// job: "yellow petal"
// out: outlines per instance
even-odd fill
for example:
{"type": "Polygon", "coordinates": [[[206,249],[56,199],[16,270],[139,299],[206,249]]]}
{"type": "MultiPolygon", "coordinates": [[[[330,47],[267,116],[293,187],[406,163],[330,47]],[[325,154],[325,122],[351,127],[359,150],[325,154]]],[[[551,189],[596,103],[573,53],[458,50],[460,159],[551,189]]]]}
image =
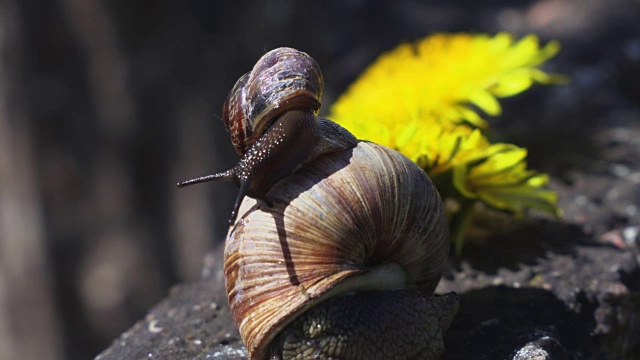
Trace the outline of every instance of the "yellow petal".
{"type": "Polygon", "coordinates": [[[533,81],[532,74],[528,69],[520,69],[509,74],[500,79],[495,85],[491,87],[491,92],[498,97],[508,97],[519,93],[525,90],[531,86],[533,81]]]}
{"type": "Polygon", "coordinates": [[[481,181],[484,179],[498,175],[503,175],[511,170],[518,165],[522,164],[526,157],[527,153],[526,149],[519,148],[510,144],[495,144],[491,146],[492,153],[488,153],[486,160],[471,169],[471,176],[474,181],[481,181]]]}
{"type": "Polygon", "coordinates": [[[500,106],[496,98],[489,91],[482,89],[478,89],[470,94],[468,98],[469,101],[487,113],[487,114],[495,116],[500,114],[501,110],[500,106]]]}

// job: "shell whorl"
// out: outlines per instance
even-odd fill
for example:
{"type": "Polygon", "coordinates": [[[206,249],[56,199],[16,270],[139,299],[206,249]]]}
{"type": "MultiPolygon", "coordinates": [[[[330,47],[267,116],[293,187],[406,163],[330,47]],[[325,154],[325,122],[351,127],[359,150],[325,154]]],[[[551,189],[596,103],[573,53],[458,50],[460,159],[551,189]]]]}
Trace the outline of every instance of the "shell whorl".
{"type": "Polygon", "coordinates": [[[228,299],[232,314],[252,358],[263,358],[273,337],[299,314],[336,293],[376,288],[378,282],[385,288],[413,288],[430,295],[440,279],[448,252],[448,229],[440,197],[425,173],[412,162],[398,152],[373,143],[361,142],[354,149],[322,156],[275,185],[269,193],[274,205],[269,207],[260,201],[245,197],[235,224],[230,230],[226,241],[224,267],[228,299]],[[381,271],[386,280],[367,281],[369,275],[381,271]],[[384,274],[390,268],[391,276],[384,274]]]}
{"type": "Polygon", "coordinates": [[[238,154],[243,155],[260,137],[276,117],[289,110],[302,110],[317,113],[321,105],[320,101],[323,88],[323,77],[319,66],[314,59],[307,54],[295,49],[283,47],[268,52],[259,60],[250,72],[242,76],[235,84],[223,106],[223,121],[238,154]]]}

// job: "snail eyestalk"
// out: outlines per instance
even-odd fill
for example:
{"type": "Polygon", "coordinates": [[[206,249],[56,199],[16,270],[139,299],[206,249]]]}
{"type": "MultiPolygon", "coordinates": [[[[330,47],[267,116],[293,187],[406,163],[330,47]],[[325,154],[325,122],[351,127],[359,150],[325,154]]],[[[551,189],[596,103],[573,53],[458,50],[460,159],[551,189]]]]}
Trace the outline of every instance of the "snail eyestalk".
{"type": "Polygon", "coordinates": [[[235,168],[228,170],[224,172],[208,175],[192,179],[180,182],[176,184],[178,188],[182,188],[187,186],[205,182],[215,181],[219,180],[228,181],[235,181],[237,177],[235,173],[235,168]]]}
{"type": "Polygon", "coordinates": [[[182,188],[186,186],[207,182],[220,180],[225,181],[232,181],[239,185],[239,191],[235,201],[229,222],[230,226],[235,221],[239,207],[244,197],[247,193],[250,185],[251,177],[239,177],[237,174],[237,170],[238,166],[223,172],[204,176],[180,182],[177,183],[177,187],[182,188]]]}

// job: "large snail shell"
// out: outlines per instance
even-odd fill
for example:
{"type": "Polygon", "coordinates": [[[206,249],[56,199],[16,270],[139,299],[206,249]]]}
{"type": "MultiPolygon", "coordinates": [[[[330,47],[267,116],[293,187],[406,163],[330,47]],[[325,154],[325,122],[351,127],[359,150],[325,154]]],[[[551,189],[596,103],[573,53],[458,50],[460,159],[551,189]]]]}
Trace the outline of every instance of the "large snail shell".
{"type": "Polygon", "coordinates": [[[223,106],[223,121],[227,130],[231,136],[233,145],[238,153],[242,155],[257,141],[273,120],[283,113],[289,110],[310,110],[317,114],[319,109],[323,86],[323,78],[320,68],[314,59],[307,54],[295,49],[283,47],[275,49],[267,53],[256,63],[251,72],[242,76],[235,84],[223,106]]]}
{"type": "Polygon", "coordinates": [[[278,332],[303,312],[318,303],[339,293],[364,289],[384,289],[413,288],[430,295],[440,279],[448,252],[448,228],[439,195],[425,173],[400,153],[372,143],[359,142],[357,147],[350,150],[322,156],[276,184],[268,193],[274,204],[270,207],[258,200],[245,197],[234,226],[230,229],[226,243],[224,267],[229,304],[234,318],[252,359],[266,357],[268,345],[278,332]]]}

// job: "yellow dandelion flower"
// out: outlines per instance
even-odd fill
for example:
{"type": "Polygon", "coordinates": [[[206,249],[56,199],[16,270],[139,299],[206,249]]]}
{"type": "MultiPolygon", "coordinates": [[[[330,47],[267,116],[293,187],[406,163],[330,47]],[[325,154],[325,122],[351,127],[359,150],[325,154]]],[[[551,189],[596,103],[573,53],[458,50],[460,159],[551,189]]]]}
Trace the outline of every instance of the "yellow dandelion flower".
{"type": "Polygon", "coordinates": [[[561,80],[558,76],[549,75],[536,67],[557,53],[559,49],[559,43],[553,40],[541,48],[536,35],[527,35],[515,43],[510,34],[500,32],[497,36],[462,34],[436,34],[414,43],[403,44],[379,57],[349,88],[330,109],[331,118],[349,129],[359,138],[367,139],[396,148],[395,139],[405,131],[405,124],[414,121],[421,123],[433,121],[433,119],[460,122],[464,121],[479,127],[485,127],[486,123],[470,104],[474,105],[489,115],[498,115],[501,109],[496,97],[512,96],[527,89],[535,82],[546,83],[561,80]],[[371,127],[373,123],[383,125],[386,130],[379,134],[377,127],[371,127]]]}

